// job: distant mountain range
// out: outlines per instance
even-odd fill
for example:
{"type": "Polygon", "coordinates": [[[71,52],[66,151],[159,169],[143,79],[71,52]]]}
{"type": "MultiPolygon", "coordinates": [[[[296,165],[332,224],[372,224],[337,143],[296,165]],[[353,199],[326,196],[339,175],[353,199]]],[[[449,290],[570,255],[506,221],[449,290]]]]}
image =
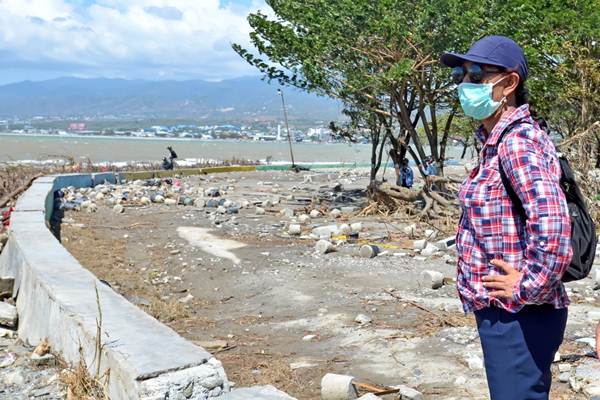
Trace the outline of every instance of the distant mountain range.
{"type": "MultiPolygon", "coordinates": [[[[277,95],[278,84],[264,82],[258,77],[244,77],[216,82],[210,82],[198,80],[180,81],[154,81],[138,80],[61,78],[36,82],[28,81],[0,86],[0,118],[12,117],[57,116],[65,117],[106,116],[145,118],[190,118],[211,121],[223,121],[282,120],[281,98],[277,95]]],[[[289,88],[283,88],[290,119],[317,120],[330,121],[338,118],[339,108],[335,101],[289,88]]]]}

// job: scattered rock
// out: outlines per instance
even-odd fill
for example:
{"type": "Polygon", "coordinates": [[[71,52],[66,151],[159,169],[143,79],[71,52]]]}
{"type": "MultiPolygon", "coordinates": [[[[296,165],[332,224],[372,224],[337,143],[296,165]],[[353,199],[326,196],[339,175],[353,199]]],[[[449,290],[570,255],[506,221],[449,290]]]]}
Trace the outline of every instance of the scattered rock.
{"type": "Polygon", "coordinates": [[[320,211],[316,210],[311,210],[309,214],[310,218],[314,218],[313,219],[321,217],[321,215],[320,211]]]}
{"type": "Polygon", "coordinates": [[[470,354],[465,357],[465,361],[467,362],[469,369],[474,370],[479,370],[483,369],[484,365],[483,360],[478,356],[474,354],[470,354]]]}
{"type": "Polygon", "coordinates": [[[416,224],[412,224],[403,228],[403,233],[404,233],[410,237],[413,237],[416,233],[416,224]]]}
{"type": "Polygon", "coordinates": [[[41,356],[36,354],[37,353],[32,353],[30,357],[30,359],[33,365],[38,366],[51,366],[56,365],[56,357],[52,354],[51,353],[45,354],[41,356]]]}
{"type": "Polygon", "coordinates": [[[364,245],[360,247],[359,253],[360,257],[365,258],[373,258],[377,256],[380,252],[380,248],[378,246],[372,245],[364,245]]]}
{"type": "Polygon", "coordinates": [[[340,217],[342,213],[339,209],[336,208],[330,211],[330,216],[335,219],[340,217]]]}
{"type": "Polygon", "coordinates": [[[4,356],[0,358],[0,368],[3,368],[8,367],[14,364],[18,357],[16,353],[11,352],[7,352],[4,356]]]}
{"type": "Polygon", "coordinates": [[[346,224],[341,224],[339,227],[339,233],[343,235],[347,235],[351,233],[352,231],[350,225],[346,224]]]}
{"type": "Polygon", "coordinates": [[[15,370],[9,372],[5,374],[3,378],[5,385],[10,386],[23,386],[25,382],[25,379],[21,370],[15,370]]]}
{"type": "Polygon", "coordinates": [[[14,283],[14,278],[10,277],[0,277],[0,300],[12,297],[13,293],[14,283]]]}
{"type": "Polygon", "coordinates": [[[361,232],[363,227],[362,228],[362,223],[358,222],[357,223],[353,223],[350,225],[351,229],[351,232],[356,233],[361,232]]]}
{"type": "Polygon", "coordinates": [[[306,335],[301,339],[304,341],[311,341],[316,338],[317,338],[317,335],[313,334],[308,334],[310,335],[306,335]]]}
{"type": "Polygon", "coordinates": [[[393,386],[393,388],[399,389],[399,394],[400,394],[399,398],[403,400],[420,400],[424,399],[422,393],[410,387],[403,385],[399,385],[397,386],[393,386]]]}
{"type": "Polygon", "coordinates": [[[332,235],[337,235],[339,232],[338,227],[335,225],[330,225],[326,226],[323,226],[317,227],[312,230],[312,233],[315,237],[323,239],[327,239],[331,238],[332,235]]]}
{"type": "Polygon", "coordinates": [[[426,248],[427,244],[428,244],[426,240],[422,239],[424,240],[415,240],[413,243],[413,248],[416,250],[421,250],[426,248]]]}
{"type": "Polygon", "coordinates": [[[354,377],[345,375],[341,375],[328,373],[322,378],[321,385],[321,400],[349,400],[356,399],[358,396],[356,389],[353,384],[354,377]]]}
{"type": "Polygon", "coordinates": [[[113,212],[119,214],[124,212],[124,207],[122,205],[118,204],[113,207],[113,212]]]}
{"type": "Polygon", "coordinates": [[[326,254],[335,251],[335,247],[330,241],[326,240],[319,240],[315,245],[315,251],[319,254],[326,254]]]}
{"type": "Polygon", "coordinates": [[[210,352],[212,352],[228,348],[229,346],[228,342],[224,340],[211,340],[209,341],[194,341],[194,345],[195,344],[201,347],[210,352]]]}
{"type": "Polygon", "coordinates": [[[171,205],[175,205],[177,204],[177,200],[171,198],[167,198],[165,199],[164,200],[164,204],[171,206],[171,205]]]}
{"type": "Polygon", "coordinates": [[[421,250],[421,255],[426,257],[431,256],[438,252],[440,250],[436,246],[430,243],[427,243],[425,248],[421,250]]]}
{"type": "Polygon", "coordinates": [[[184,297],[179,299],[178,301],[181,303],[186,304],[195,298],[194,297],[194,296],[190,294],[188,294],[184,297]]]}
{"type": "Polygon", "coordinates": [[[424,231],[425,237],[428,240],[434,240],[437,236],[439,231],[434,229],[427,229],[424,231]]]}
{"type": "Polygon", "coordinates": [[[300,235],[302,232],[301,225],[297,224],[290,224],[288,228],[288,233],[291,235],[300,235]]]}
{"type": "Polygon", "coordinates": [[[16,307],[10,304],[4,302],[0,302],[0,325],[12,328],[16,328],[17,324],[17,312],[16,307]]]}
{"type": "Polygon", "coordinates": [[[311,219],[309,215],[305,214],[300,214],[302,215],[298,216],[298,222],[302,224],[309,224],[311,221],[311,219]]]}
{"type": "Polygon", "coordinates": [[[358,400],[379,400],[381,399],[374,394],[372,393],[368,393],[358,398],[358,400]]]}
{"type": "Polygon", "coordinates": [[[281,215],[285,217],[290,218],[294,217],[294,212],[292,209],[286,208],[280,211],[280,215],[281,215]]]}
{"type": "Polygon", "coordinates": [[[255,210],[255,214],[258,215],[265,215],[266,213],[265,209],[260,207],[257,207],[255,210]]]}
{"type": "Polygon", "coordinates": [[[156,203],[164,203],[165,201],[165,200],[164,196],[160,195],[155,195],[153,201],[156,203]]]}
{"type": "Polygon", "coordinates": [[[34,354],[41,357],[49,353],[51,349],[50,343],[49,342],[47,338],[44,338],[36,347],[33,352],[33,354],[34,354]]]}
{"type": "Polygon", "coordinates": [[[358,314],[355,318],[354,322],[359,323],[357,324],[363,325],[368,324],[372,322],[372,318],[371,317],[364,314],[358,314]]]}
{"type": "Polygon", "coordinates": [[[430,270],[423,270],[420,275],[419,283],[423,286],[429,287],[433,289],[440,289],[443,285],[444,276],[441,272],[430,270]]]}

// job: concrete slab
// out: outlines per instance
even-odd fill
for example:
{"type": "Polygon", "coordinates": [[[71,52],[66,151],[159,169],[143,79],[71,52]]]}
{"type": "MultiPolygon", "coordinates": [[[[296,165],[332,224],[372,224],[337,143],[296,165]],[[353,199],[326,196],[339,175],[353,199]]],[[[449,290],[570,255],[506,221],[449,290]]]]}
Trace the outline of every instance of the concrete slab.
{"type": "Polygon", "coordinates": [[[17,311],[16,307],[12,305],[5,302],[0,302],[0,325],[11,328],[15,328],[17,325],[17,311]]]}
{"type": "Polygon", "coordinates": [[[111,184],[115,184],[117,181],[117,175],[119,175],[112,172],[106,172],[104,173],[96,173],[92,174],[92,185],[95,186],[101,184],[103,184],[107,182],[111,184]]]}
{"type": "Polygon", "coordinates": [[[21,211],[38,211],[45,212],[45,202],[46,198],[50,192],[53,192],[54,183],[38,183],[36,180],[27,191],[18,198],[15,209],[21,211]]]}
{"type": "Polygon", "coordinates": [[[292,397],[270,385],[265,386],[258,386],[247,388],[242,388],[233,390],[229,393],[223,394],[218,400],[290,400],[297,400],[292,397]]]}

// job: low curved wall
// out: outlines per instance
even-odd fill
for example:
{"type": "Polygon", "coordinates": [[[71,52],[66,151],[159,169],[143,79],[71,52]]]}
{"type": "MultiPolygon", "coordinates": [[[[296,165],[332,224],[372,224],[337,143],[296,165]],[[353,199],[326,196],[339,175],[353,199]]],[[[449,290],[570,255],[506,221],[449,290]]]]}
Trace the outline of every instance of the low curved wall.
{"type": "Polygon", "coordinates": [[[174,331],[148,315],[102,283],[66,250],[47,228],[47,223],[52,215],[55,191],[66,186],[83,187],[117,180],[114,173],[51,176],[40,178],[19,198],[11,218],[11,227],[7,246],[0,257],[0,274],[15,277],[16,304],[19,316],[18,336],[28,344],[37,345],[44,337],[48,339],[54,351],[61,354],[68,363],[77,364],[83,356],[90,371],[96,371],[97,322],[99,311],[95,287],[98,291],[100,308],[103,314],[100,367],[101,374],[109,370],[109,394],[112,399],[193,399],[202,400],[219,397],[229,392],[230,386],[221,364],[203,349],[185,340],[174,331]]]}

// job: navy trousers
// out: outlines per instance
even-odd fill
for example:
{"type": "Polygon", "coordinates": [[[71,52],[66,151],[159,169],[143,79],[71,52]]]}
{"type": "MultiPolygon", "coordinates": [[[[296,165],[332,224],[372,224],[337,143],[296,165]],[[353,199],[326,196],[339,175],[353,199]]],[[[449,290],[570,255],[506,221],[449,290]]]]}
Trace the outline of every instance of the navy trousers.
{"type": "Polygon", "coordinates": [[[563,339],[568,313],[567,309],[556,309],[551,305],[528,305],[516,313],[510,313],[500,308],[490,307],[475,312],[476,320],[484,356],[484,360],[491,400],[548,400],[551,383],[550,366],[563,339]]]}

